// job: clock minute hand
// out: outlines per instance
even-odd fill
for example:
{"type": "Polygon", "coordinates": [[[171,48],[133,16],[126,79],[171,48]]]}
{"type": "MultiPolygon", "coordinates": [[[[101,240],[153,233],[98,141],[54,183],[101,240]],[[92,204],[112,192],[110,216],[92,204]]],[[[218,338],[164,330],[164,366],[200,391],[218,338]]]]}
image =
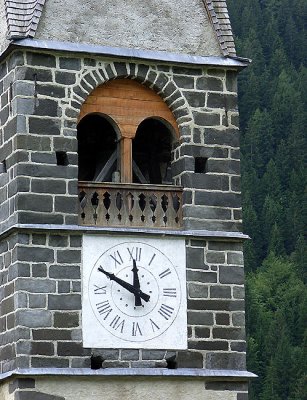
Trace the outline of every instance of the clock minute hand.
{"type": "MultiPolygon", "coordinates": [[[[135,259],[133,259],[133,266],[132,270],[133,274],[133,287],[138,290],[140,290],[140,284],[138,274],[138,268],[137,268],[135,259]]],[[[142,306],[141,298],[139,294],[135,294],[135,306],[142,306]]]]}
{"type": "Polygon", "coordinates": [[[103,273],[111,280],[113,280],[130,292],[138,296],[146,302],[148,302],[150,298],[150,296],[139,289],[134,287],[134,286],[123,280],[117,277],[112,273],[110,273],[104,270],[102,266],[98,267],[98,270],[103,273]]]}

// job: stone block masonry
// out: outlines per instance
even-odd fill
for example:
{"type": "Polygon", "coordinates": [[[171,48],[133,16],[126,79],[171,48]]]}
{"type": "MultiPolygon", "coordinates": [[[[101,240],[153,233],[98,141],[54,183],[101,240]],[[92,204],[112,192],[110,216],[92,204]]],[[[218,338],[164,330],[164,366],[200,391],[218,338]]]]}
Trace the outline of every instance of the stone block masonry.
{"type": "MultiPolygon", "coordinates": [[[[0,69],[0,376],[0,398],[6,400],[84,400],[90,397],[117,399],[124,393],[135,400],[144,398],[145,389],[150,398],[184,398],[220,400],[247,400],[246,342],[245,337],[243,241],[240,183],[239,131],[237,101],[237,69],[246,64],[221,56],[220,49],[209,53],[217,57],[194,57],[193,62],[200,60],[217,61],[219,66],[180,63],[185,57],[169,57],[172,61],[155,61],[149,53],[135,52],[146,59],[81,52],[88,46],[79,47],[77,52],[65,50],[67,43],[57,44],[63,50],[33,49],[42,37],[36,34],[36,39],[12,43],[1,56],[0,69]],[[182,187],[182,197],[173,198],[174,208],[180,203],[184,221],[177,230],[124,227],[114,227],[106,217],[105,227],[79,225],[83,197],[79,198],[77,125],[86,112],[98,112],[96,104],[101,103],[101,113],[106,114],[127,134],[117,119],[121,114],[106,113],[102,100],[91,104],[90,99],[96,96],[95,89],[115,79],[129,79],[148,88],[161,97],[171,121],[175,134],[171,152],[171,177],[173,184],[182,187]],[[138,238],[168,236],[186,238],[187,310],[188,349],[180,351],[155,349],[121,349],[87,348],[83,346],[82,320],[83,274],[82,234],[113,235],[133,235],[138,238]]],[[[98,207],[96,194],[88,203],[94,214],[103,201],[100,194],[98,207]]],[[[118,160],[118,165],[131,164],[126,145],[120,155],[125,161],[118,160]]],[[[164,290],[164,296],[175,292],[170,288],[164,290]]],[[[119,100],[114,107],[124,108],[119,100]]],[[[46,45],[52,45],[50,36],[46,45]]]]}
{"type": "Polygon", "coordinates": [[[201,229],[227,231],[241,231],[241,219],[238,117],[236,87],[236,71],[223,68],[214,69],[206,67],[193,68],[150,63],[144,64],[121,61],[112,62],[101,57],[85,58],[53,53],[38,53],[24,50],[12,52],[9,59],[1,63],[0,85],[2,89],[0,117],[0,162],[5,164],[6,172],[0,172],[0,191],[1,233],[17,223],[56,224],[77,224],[78,210],[77,185],[78,165],[76,128],[81,105],[94,88],[112,79],[121,78],[134,79],[156,91],[168,105],[176,118],[181,138],[173,150],[172,173],[174,183],[184,187],[184,199],[189,199],[183,205],[184,225],[185,229],[201,229]],[[68,161],[63,165],[58,161],[57,152],[64,152],[68,161]],[[199,164],[206,167],[199,168],[199,164]]]}
{"type": "MultiPolygon", "coordinates": [[[[41,53],[25,50],[13,52],[0,66],[1,109],[0,114],[0,305],[0,356],[2,373],[18,368],[90,368],[93,361],[98,360],[103,368],[184,368],[245,370],[244,301],[244,281],[242,247],[241,243],[221,238],[231,232],[241,232],[240,175],[238,113],[236,103],[236,70],[203,66],[192,67],[150,62],[139,63],[125,60],[112,60],[97,56],[91,58],[46,52],[41,53]],[[82,234],[78,232],[78,162],[76,129],[81,106],[86,98],[97,86],[116,78],[133,79],[157,92],[173,112],[179,128],[180,139],[172,149],[172,174],[174,183],[183,187],[183,214],[185,230],[220,231],[220,239],[213,240],[209,235],[197,240],[187,239],[188,347],[187,351],[135,350],[115,349],[111,350],[83,348],[81,326],[81,256],[82,234]],[[68,228],[60,232],[55,225],[68,228]],[[65,163],[59,155],[65,155],[65,163]]],[[[35,387],[27,387],[20,391],[20,398],[25,398],[36,391],[35,387]]],[[[242,400],[246,393],[244,388],[239,387],[231,389],[242,400]]],[[[208,392],[218,392],[213,382],[208,382],[208,392]]]]}
{"type": "Polygon", "coordinates": [[[26,231],[13,234],[2,241],[0,251],[0,278],[1,282],[0,295],[1,312],[0,323],[0,339],[2,344],[0,352],[1,372],[19,368],[74,368],[91,367],[91,357],[100,357],[104,368],[111,367],[151,367],[156,368],[167,367],[172,360],[178,368],[245,369],[244,303],[242,297],[244,286],[242,251],[241,244],[236,242],[218,242],[209,240],[192,240],[187,242],[188,331],[189,335],[187,351],[136,350],[111,350],[82,348],[81,318],[81,255],[82,235],[56,232],[42,232],[26,231]]]}

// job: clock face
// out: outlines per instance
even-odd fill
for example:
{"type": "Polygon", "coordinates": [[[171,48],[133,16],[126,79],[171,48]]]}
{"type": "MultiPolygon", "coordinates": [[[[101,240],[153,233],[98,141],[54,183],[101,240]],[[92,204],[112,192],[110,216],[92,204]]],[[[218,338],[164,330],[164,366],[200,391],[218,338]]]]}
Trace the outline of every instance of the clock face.
{"type": "Polygon", "coordinates": [[[102,237],[85,235],[83,250],[83,338],[85,347],[122,348],[154,348],[183,349],[187,347],[185,270],[185,244],[183,239],[161,239],[122,237],[102,237]]]}

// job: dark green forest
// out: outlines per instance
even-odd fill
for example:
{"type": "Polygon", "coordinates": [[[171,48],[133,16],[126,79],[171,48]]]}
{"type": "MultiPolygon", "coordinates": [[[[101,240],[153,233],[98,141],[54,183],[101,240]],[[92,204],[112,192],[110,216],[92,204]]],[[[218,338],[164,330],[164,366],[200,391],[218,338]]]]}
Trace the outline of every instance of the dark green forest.
{"type": "Polygon", "coordinates": [[[248,369],[260,376],[250,386],[250,400],[307,400],[307,338],[306,319],[307,315],[306,266],[306,241],[304,235],[307,226],[306,189],[306,171],[305,167],[307,111],[306,30],[307,0],[228,0],[229,11],[235,36],[238,55],[252,59],[252,65],[239,74],[239,98],[241,133],[243,212],[244,230],[252,239],[245,244],[247,304],[248,369]]]}

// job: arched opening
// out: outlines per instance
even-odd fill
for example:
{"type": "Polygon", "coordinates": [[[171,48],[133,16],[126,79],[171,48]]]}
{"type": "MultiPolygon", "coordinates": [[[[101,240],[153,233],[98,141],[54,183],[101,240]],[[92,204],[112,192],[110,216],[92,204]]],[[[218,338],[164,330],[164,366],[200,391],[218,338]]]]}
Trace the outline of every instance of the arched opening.
{"type": "Polygon", "coordinates": [[[79,167],[78,180],[83,181],[111,182],[117,180],[116,173],[118,169],[117,139],[117,135],[114,127],[108,118],[100,114],[91,113],[93,114],[87,114],[79,123],[77,129],[78,147],[79,167]]]}
{"type": "MultiPolygon", "coordinates": [[[[151,173],[151,179],[141,179],[136,176],[133,166],[132,149],[132,144],[139,126],[142,125],[142,121],[151,120],[151,123],[145,122],[145,126],[149,126],[149,129],[153,131],[154,119],[161,129],[165,131],[167,125],[178,141],[179,137],[179,132],[177,124],[172,113],[166,104],[157,93],[150,89],[133,80],[127,79],[116,79],[100,86],[93,90],[83,104],[81,109],[80,116],[81,123],[88,115],[98,114],[103,116],[114,122],[113,126],[118,128],[119,149],[117,170],[120,171],[120,183],[126,183],[139,182],[143,183],[148,182],[163,181],[163,179],[153,178],[151,173]],[[161,121],[164,121],[164,127],[161,121]],[[151,116],[155,115],[155,119],[151,116]]],[[[93,177],[96,175],[92,172],[87,174],[79,174],[79,176],[93,177]]],[[[112,179],[109,175],[108,180],[104,179],[102,181],[109,181],[112,179]]],[[[98,149],[102,145],[98,143],[98,149]]]]}
{"type": "Polygon", "coordinates": [[[80,221],[81,225],[168,228],[180,228],[182,223],[182,188],[172,184],[171,159],[173,142],[179,141],[179,130],[174,117],[167,105],[157,93],[135,81],[127,79],[116,79],[94,89],[82,105],[77,130],[79,162],[79,185],[80,221]]]}
{"type": "Polygon", "coordinates": [[[171,167],[171,156],[172,134],[166,125],[158,119],[152,118],[148,118],[141,123],[138,127],[132,145],[133,173],[133,182],[136,183],[161,184],[172,184],[171,167]]]}

